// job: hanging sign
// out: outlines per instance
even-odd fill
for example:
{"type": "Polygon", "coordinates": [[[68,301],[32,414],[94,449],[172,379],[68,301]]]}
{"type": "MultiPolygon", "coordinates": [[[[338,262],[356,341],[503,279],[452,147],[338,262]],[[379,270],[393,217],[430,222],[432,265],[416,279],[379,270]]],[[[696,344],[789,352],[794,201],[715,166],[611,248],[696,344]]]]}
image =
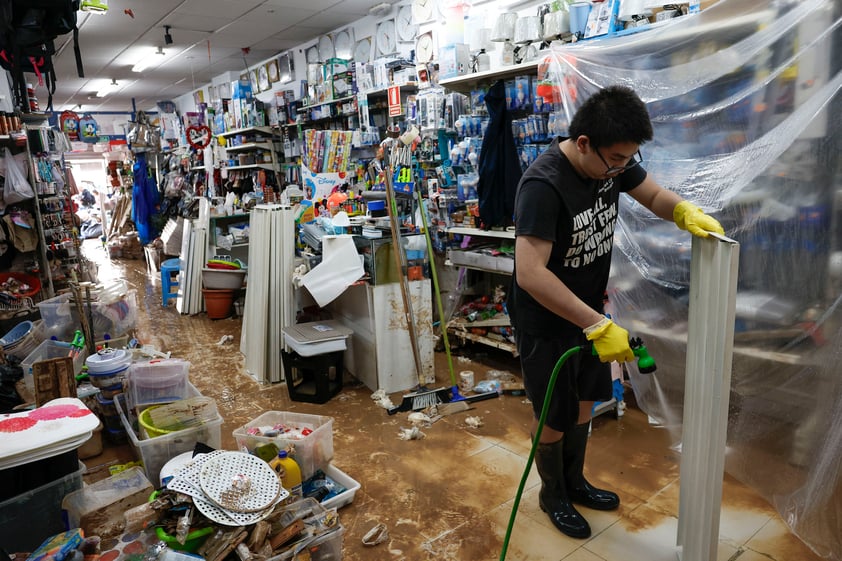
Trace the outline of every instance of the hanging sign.
{"type": "Polygon", "coordinates": [[[393,86],[388,88],[388,113],[390,117],[398,116],[402,114],[401,98],[400,93],[400,86],[393,86]]]}
{"type": "Polygon", "coordinates": [[[199,126],[193,125],[186,129],[188,144],[195,149],[203,149],[209,145],[212,134],[210,128],[204,125],[199,126]]]}

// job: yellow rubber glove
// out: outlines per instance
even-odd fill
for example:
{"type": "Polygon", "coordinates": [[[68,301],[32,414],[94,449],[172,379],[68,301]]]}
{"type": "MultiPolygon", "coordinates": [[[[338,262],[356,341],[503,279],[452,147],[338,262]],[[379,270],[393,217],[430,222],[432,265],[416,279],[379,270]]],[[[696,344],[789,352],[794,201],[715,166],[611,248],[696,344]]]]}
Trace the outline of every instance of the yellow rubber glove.
{"type": "Polygon", "coordinates": [[[689,231],[693,235],[706,239],[711,231],[724,236],[724,230],[720,223],[715,219],[707,215],[698,207],[687,201],[682,201],[675,206],[673,216],[675,224],[681,229],[689,231]]]}
{"type": "Polygon", "coordinates": [[[634,355],[629,345],[629,336],[628,331],[614,323],[613,321],[606,317],[595,324],[586,328],[583,330],[587,339],[593,343],[593,346],[602,362],[628,362],[634,360],[634,355]]]}

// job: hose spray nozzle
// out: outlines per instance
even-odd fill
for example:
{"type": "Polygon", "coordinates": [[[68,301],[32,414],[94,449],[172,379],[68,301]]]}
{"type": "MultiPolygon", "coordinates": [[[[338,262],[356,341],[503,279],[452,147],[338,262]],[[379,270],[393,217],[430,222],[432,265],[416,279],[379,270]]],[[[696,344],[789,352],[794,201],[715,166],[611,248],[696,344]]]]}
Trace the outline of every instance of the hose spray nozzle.
{"type": "Polygon", "coordinates": [[[649,353],[641,338],[637,337],[634,337],[630,339],[629,343],[633,353],[637,359],[638,370],[643,374],[649,374],[655,372],[657,368],[655,361],[649,353]]]}

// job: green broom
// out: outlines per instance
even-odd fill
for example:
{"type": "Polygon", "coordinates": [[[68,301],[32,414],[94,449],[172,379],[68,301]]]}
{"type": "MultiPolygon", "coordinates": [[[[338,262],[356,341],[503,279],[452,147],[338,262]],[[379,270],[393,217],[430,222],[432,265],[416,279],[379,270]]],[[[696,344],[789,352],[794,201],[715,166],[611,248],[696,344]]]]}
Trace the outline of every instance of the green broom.
{"type": "Polygon", "coordinates": [[[416,188],[415,193],[418,201],[425,237],[431,272],[431,275],[436,297],[436,302],[447,359],[452,387],[451,386],[452,397],[450,401],[460,401],[466,398],[460,395],[452,359],[447,331],[446,319],[443,313],[443,308],[441,294],[436,271],[435,261],[429,228],[427,220],[426,211],[420,189],[416,188]]]}

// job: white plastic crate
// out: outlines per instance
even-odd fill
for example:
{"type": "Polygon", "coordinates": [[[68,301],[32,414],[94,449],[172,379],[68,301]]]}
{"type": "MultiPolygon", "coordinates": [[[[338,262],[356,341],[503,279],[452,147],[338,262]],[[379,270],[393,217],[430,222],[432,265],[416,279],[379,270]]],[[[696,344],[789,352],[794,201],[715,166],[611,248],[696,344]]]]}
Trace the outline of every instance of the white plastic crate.
{"type": "Polygon", "coordinates": [[[293,444],[294,450],[293,457],[300,466],[303,480],[310,478],[318,469],[327,470],[333,458],[334,452],[332,429],[334,419],[331,417],[280,411],[268,411],[241,427],[233,431],[233,435],[240,450],[253,453],[257,447],[272,442],[281,449],[293,444]],[[285,434],[270,437],[248,434],[248,429],[273,427],[277,425],[294,426],[300,428],[309,428],[312,432],[302,439],[291,439],[285,434]]]}
{"type": "Polygon", "coordinates": [[[334,508],[339,509],[352,503],[356,493],[361,487],[360,483],[355,480],[333,465],[331,465],[324,471],[325,475],[338,484],[342,485],[346,490],[338,495],[320,503],[326,509],[334,508]]]}

